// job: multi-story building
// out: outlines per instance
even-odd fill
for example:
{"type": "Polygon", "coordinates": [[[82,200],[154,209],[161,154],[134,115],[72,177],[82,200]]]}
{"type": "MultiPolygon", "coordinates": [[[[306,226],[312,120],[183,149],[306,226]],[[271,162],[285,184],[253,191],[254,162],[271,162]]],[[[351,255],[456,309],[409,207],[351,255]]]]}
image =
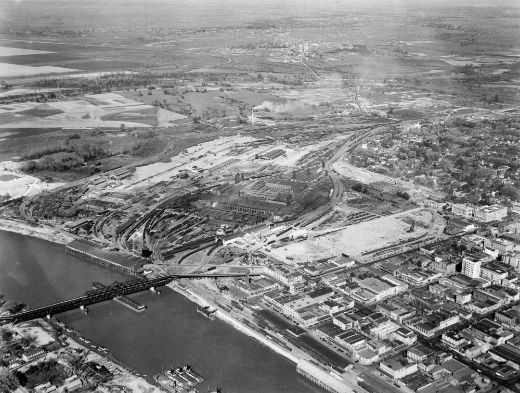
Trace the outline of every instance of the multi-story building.
{"type": "MultiPolygon", "coordinates": [[[[264,297],[265,302],[275,310],[300,323],[306,319],[301,316],[307,309],[300,311],[300,309],[310,306],[317,305],[332,297],[334,294],[333,290],[327,287],[320,287],[304,294],[292,294],[286,291],[276,291],[265,294],[264,297]]],[[[320,317],[322,313],[328,316],[329,314],[324,311],[322,312],[315,312],[316,316],[320,317]]],[[[307,313],[306,316],[311,314],[307,313]]]]}
{"type": "Polygon", "coordinates": [[[450,312],[443,310],[438,310],[422,318],[418,318],[416,322],[409,325],[415,331],[426,337],[433,337],[440,331],[448,327],[457,323],[461,321],[460,315],[454,312],[450,312]]]}
{"type": "Polygon", "coordinates": [[[258,278],[252,278],[250,282],[246,282],[244,281],[239,283],[238,286],[242,291],[246,293],[248,297],[253,297],[262,295],[269,292],[275,291],[281,287],[278,283],[271,280],[265,277],[258,278]]]}
{"type": "Polygon", "coordinates": [[[408,358],[410,362],[422,362],[426,360],[426,359],[434,354],[433,350],[430,349],[421,344],[417,344],[407,350],[407,358],[408,358]]]}
{"type": "Polygon", "coordinates": [[[480,277],[481,265],[481,261],[477,259],[470,256],[466,256],[463,258],[462,273],[465,275],[471,278],[478,278],[480,277]]]}
{"type": "Polygon", "coordinates": [[[381,361],[379,365],[380,369],[385,373],[390,376],[395,380],[403,378],[418,371],[417,363],[413,362],[408,362],[408,360],[400,355],[399,356],[381,361]]]}
{"type": "Polygon", "coordinates": [[[393,322],[389,320],[386,321],[378,324],[370,329],[370,334],[380,339],[384,339],[388,338],[390,334],[397,330],[400,326],[393,322]]]}
{"type": "Polygon", "coordinates": [[[492,283],[501,284],[505,280],[506,280],[508,276],[508,272],[498,263],[494,263],[492,262],[481,266],[480,273],[481,278],[491,281],[492,283]]]}
{"type": "Polygon", "coordinates": [[[504,255],[502,259],[504,263],[513,267],[516,271],[520,271],[520,251],[513,251],[504,255]]]}
{"type": "Polygon", "coordinates": [[[427,272],[417,269],[413,270],[402,270],[399,274],[399,279],[408,284],[415,286],[423,286],[428,284],[439,279],[442,275],[441,273],[427,272]]]}
{"type": "Polygon", "coordinates": [[[329,318],[330,315],[315,304],[313,304],[300,308],[294,311],[295,321],[301,325],[308,328],[317,324],[329,318]]]}
{"type": "Polygon", "coordinates": [[[501,220],[507,216],[507,207],[501,205],[496,204],[489,206],[484,206],[474,209],[474,215],[475,219],[481,222],[486,222],[497,221],[501,220]]]}
{"type": "Polygon", "coordinates": [[[403,323],[404,320],[411,317],[415,315],[416,311],[411,307],[406,307],[406,306],[390,302],[386,303],[382,303],[378,304],[376,308],[384,315],[399,323],[403,323]]]}
{"type": "Polygon", "coordinates": [[[458,349],[471,343],[471,342],[472,341],[458,333],[450,331],[447,332],[443,334],[441,339],[443,343],[447,344],[449,346],[453,349],[458,350],[458,349]]]}
{"type": "Polygon", "coordinates": [[[448,275],[455,274],[456,270],[457,262],[449,260],[443,260],[445,259],[437,260],[436,258],[436,260],[432,262],[429,266],[430,267],[434,270],[442,274],[448,275]]]}
{"type": "Polygon", "coordinates": [[[357,285],[362,288],[349,295],[355,300],[365,305],[376,303],[386,298],[397,295],[399,293],[405,291],[408,287],[408,285],[400,281],[389,275],[386,275],[380,278],[370,277],[360,280],[356,280],[357,285]]]}
{"type": "Polygon", "coordinates": [[[366,337],[355,330],[350,329],[336,336],[334,340],[346,348],[353,353],[357,351],[361,350],[367,347],[367,341],[366,337]]]}
{"type": "Polygon", "coordinates": [[[468,218],[473,216],[474,207],[472,205],[462,204],[452,204],[452,213],[456,215],[464,217],[468,217],[468,218]]]}
{"type": "Polygon", "coordinates": [[[482,319],[471,326],[463,330],[462,333],[465,337],[471,340],[478,340],[490,346],[503,345],[514,336],[513,332],[507,330],[499,323],[486,319],[482,319]]]}
{"type": "Polygon", "coordinates": [[[394,332],[392,333],[391,338],[395,340],[399,341],[407,345],[411,345],[417,341],[417,336],[412,330],[405,327],[401,327],[394,332]]]}
{"type": "Polygon", "coordinates": [[[490,248],[497,250],[500,255],[506,254],[508,252],[513,250],[515,246],[513,242],[503,239],[496,238],[491,240],[490,244],[490,248]]]}
{"type": "Polygon", "coordinates": [[[283,284],[287,286],[292,285],[299,282],[302,282],[304,278],[302,274],[298,273],[295,269],[285,265],[270,265],[263,268],[266,275],[283,284]]]}
{"type": "Polygon", "coordinates": [[[468,204],[452,204],[452,213],[459,216],[476,219],[477,221],[484,222],[498,221],[502,219],[507,216],[507,208],[508,207],[496,204],[490,206],[486,206],[478,207],[468,204]]]}
{"type": "Polygon", "coordinates": [[[357,327],[355,321],[347,315],[345,314],[341,314],[333,316],[332,320],[333,324],[339,327],[343,330],[351,329],[352,328],[357,327]]]}

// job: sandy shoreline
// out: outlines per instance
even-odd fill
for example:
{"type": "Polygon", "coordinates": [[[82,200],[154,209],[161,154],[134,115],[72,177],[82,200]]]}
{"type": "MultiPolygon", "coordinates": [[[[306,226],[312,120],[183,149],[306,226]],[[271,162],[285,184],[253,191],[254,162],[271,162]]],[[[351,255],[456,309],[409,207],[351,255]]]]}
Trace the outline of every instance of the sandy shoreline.
{"type": "Polygon", "coordinates": [[[71,234],[69,234],[56,229],[39,224],[38,226],[34,226],[26,222],[17,220],[0,219],[0,230],[3,231],[12,232],[34,237],[44,240],[60,244],[68,244],[76,238],[71,234]]]}

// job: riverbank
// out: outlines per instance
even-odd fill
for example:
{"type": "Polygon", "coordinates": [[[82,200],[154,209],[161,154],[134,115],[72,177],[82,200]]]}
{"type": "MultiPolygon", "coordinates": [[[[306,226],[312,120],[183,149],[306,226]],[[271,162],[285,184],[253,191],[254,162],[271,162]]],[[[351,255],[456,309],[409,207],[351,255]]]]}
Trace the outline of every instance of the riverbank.
{"type": "MultiPolygon", "coordinates": [[[[258,393],[283,391],[287,393],[321,393],[316,387],[297,374],[295,364],[262,343],[221,320],[209,321],[196,313],[197,305],[185,295],[163,288],[160,296],[154,295],[147,291],[132,296],[135,300],[147,305],[145,313],[136,313],[114,302],[108,301],[89,307],[88,315],[76,310],[57,315],[58,319],[73,331],[64,333],[77,339],[80,335],[94,344],[79,339],[80,344],[90,348],[94,345],[108,350],[110,354],[100,353],[116,364],[120,364],[138,377],[143,377],[154,386],[152,376],[179,365],[191,364],[206,379],[199,391],[204,392],[220,387],[225,391],[258,393]]],[[[79,296],[91,288],[93,282],[108,284],[129,279],[124,275],[66,253],[63,245],[11,232],[0,231],[0,291],[10,299],[15,299],[35,308],[79,296]]],[[[211,293],[201,292],[188,281],[187,288],[212,302],[211,293]]],[[[232,316],[242,321],[240,316],[232,311],[232,316]]],[[[135,393],[146,393],[134,389],[135,393]]]]}
{"type": "MultiPolygon", "coordinates": [[[[248,326],[239,321],[221,309],[216,309],[218,310],[213,314],[218,318],[244,334],[255,339],[278,354],[296,364],[299,359],[290,352],[271,341],[261,334],[248,326]]],[[[172,283],[166,285],[171,289],[192,301],[202,307],[208,306],[212,307],[213,305],[201,296],[187,289],[181,289],[172,283]]]]}
{"type": "Polygon", "coordinates": [[[73,235],[42,224],[35,224],[34,226],[24,221],[8,219],[0,219],[0,231],[12,232],[37,238],[59,244],[67,244],[76,239],[73,235]]]}
{"type": "MultiPolygon", "coordinates": [[[[76,239],[73,235],[39,224],[37,227],[23,221],[14,220],[0,219],[0,231],[6,231],[34,237],[44,240],[59,244],[67,244],[76,239]]],[[[298,359],[288,351],[277,345],[258,332],[234,318],[219,308],[215,314],[220,319],[246,335],[254,338],[280,355],[297,364],[298,359]]],[[[182,290],[173,284],[167,284],[169,288],[187,298],[193,302],[201,306],[213,306],[200,295],[188,290],[182,290]]]]}
{"type": "MultiPolygon", "coordinates": [[[[71,335],[63,333],[59,338],[55,338],[55,332],[56,323],[43,319],[38,319],[32,321],[14,325],[5,325],[3,328],[15,333],[17,337],[31,337],[34,341],[33,345],[38,348],[47,347],[45,358],[46,361],[54,359],[71,372],[72,370],[70,361],[75,358],[82,359],[82,363],[94,362],[107,368],[113,376],[111,380],[100,386],[100,391],[105,392],[110,392],[113,388],[128,392],[139,393],[145,392],[150,393],[166,393],[165,390],[161,389],[140,376],[136,375],[120,362],[112,360],[110,356],[102,355],[91,346],[87,346],[79,342],[79,340],[71,335]],[[60,345],[54,345],[59,340],[60,345]]],[[[32,362],[18,366],[18,370],[23,371],[27,369],[32,364],[41,361],[37,359],[32,362]]]]}

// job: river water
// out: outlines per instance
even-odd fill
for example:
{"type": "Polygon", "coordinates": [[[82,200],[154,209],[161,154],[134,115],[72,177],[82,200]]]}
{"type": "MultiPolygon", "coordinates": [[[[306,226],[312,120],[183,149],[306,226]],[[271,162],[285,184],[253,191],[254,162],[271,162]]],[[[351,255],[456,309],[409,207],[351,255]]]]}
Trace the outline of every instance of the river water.
{"type": "MultiPolygon", "coordinates": [[[[198,389],[202,393],[220,386],[224,392],[273,392],[316,393],[322,391],[296,373],[294,364],[223,322],[219,320],[210,321],[198,314],[194,303],[167,288],[161,288],[161,296],[145,292],[132,297],[148,307],[144,313],[136,313],[112,301],[90,306],[88,315],[83,315],[78,309],[61,314],[58,318],[91,339],[93,343],[107,347],[113,356],[134,370],[149,375],[159,373],[163,369],[188,363],[207,380],[198,389]]],[[[93,281],[109,284],[114,281],[129,278],[65,253],[64,246],[17,234],[0,231],[0,293],[12,300],[22,301],[32,308],[79,295],[90,289],[93,281]]]]}

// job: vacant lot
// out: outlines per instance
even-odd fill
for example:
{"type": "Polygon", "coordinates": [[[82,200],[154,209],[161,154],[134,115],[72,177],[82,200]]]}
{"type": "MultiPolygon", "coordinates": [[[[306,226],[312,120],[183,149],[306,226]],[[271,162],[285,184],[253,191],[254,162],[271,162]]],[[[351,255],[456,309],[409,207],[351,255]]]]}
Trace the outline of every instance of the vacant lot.
{"type": "Polygon", "coordinates": [[[372,250],[407,239],[415,238],[426,232],[426,229],[416,227],[416,231],[409,233],[410,225],[402,220],[402,213],[396,215],[378,218],[370,221],[349,226],[342,230],[317,237],[310,238],[304,241],[289,244],[272,250],[272,254],[278,258],[284,260],[288,257],[293,257],[295,262],[302,262],[315,260],[343,253],[356,257],[360,257],[362,252],[372,250]]]}

